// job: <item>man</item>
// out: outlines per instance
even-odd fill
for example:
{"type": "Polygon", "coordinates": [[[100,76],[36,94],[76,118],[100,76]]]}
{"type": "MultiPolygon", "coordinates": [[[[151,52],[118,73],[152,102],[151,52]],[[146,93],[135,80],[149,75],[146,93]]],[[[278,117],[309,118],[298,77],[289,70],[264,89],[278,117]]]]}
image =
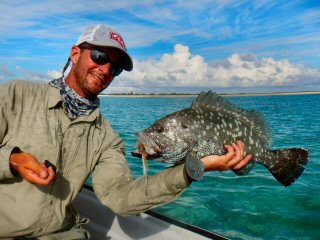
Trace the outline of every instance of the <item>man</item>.
{"type": "MultiPolygon", "coordinates": [[[[41,84],[24,81],[14,81],[0,86],[0,238],[17,238],[22,237],[42,239],[88,239],[88,234],[81,226],[84,222],[69,206],[81,188],[88,176],[92,172],[94,190],[100,201],[115,212],[124,215],[138,213],[174,200],[190,185],[192,179],[187,175],[184,164],[163,171],[154,176],[149,176],[147,186],[144,177],[133,180],[124,154],[124,143],[100,112],[98,94],[105,89],[122,70],[131,71],[133,67],[132,59],[128,54],[123,40],[119,33],[113,29],[101,24],[89,28],[81,35],[76,45],[72,47],[69,59],[63,73],[71,62],[72,66],[68,76],[54,80],[47,84],[41,84]],[[52,164],[44,164],[44,160],[49,160],[52,164]]],[[[209,156],[202,159],[206,171],[219,171],[239,169],[251,159],[250,154],[243,158],[244,150],[242,142],[226,146],[228,153],[223,156],[209,156]]]]}

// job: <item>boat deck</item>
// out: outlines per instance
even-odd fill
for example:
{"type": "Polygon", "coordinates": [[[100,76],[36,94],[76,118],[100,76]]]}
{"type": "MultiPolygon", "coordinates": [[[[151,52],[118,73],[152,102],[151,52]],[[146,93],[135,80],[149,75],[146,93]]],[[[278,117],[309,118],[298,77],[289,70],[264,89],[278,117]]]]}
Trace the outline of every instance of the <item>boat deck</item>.
{"type": "Polygon", "coordinates": [[[136,239],[151,240],[175,240],[179,239],[188,240],[199,240],[212,239],[223,240],[227,239],[220,235],[176,220],[161,214],[154,211],[147,211],[146,213],[125,217],[114,214],[112,211],[101,204],[90,187],[85,187],[78,195],[72,206],[79,212],[82,217],[90,218],[90,222],[85,227],[90,233],[91,239],[98,240],[114,239],[121,240],[136,239]]]}

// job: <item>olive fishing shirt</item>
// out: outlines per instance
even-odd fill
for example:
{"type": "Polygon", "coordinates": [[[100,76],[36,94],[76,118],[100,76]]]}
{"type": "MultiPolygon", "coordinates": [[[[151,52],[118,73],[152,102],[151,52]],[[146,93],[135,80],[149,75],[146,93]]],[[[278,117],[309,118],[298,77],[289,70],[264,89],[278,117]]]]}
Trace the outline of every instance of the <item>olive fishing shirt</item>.
{"type": "Polygon", "coordinates": [[[82,116],[72,121],[65,114],[59,90],[47,84],[34,83],[25,81],[13,81],[0,86],[0,237],[31,236],[38,236],[58,231],[81,221],[70,205],[91,172],[93,180],[93,188],[100,201],[115,212],[124,215],[138,213],[163,204],[176,199],[189,184],[183,173],[183,165],[163,171],[154,176],[144,177],[133,180],[127,161],[124,155],[124,146],[123,141],[97,109],[88,116],[82,116]],[[19,176],[13,175],[10,170],[9,159],[11,152],[17,147],[24,152],[33,154],[41,163],[47,159],[57,167],[57,174],[51,185],[43,186],[31,184],[19,176]]]}

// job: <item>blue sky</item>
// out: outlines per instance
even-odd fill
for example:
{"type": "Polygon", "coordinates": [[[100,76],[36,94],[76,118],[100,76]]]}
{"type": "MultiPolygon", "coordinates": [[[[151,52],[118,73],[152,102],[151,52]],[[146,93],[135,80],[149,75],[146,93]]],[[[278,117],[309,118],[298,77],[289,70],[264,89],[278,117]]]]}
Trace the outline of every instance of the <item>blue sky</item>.
{"type": "Polygon", "coordinates": [[[249,1],[234,0],[216,1],[203,0],[193,1],[79,1],[74,0],[58,1],[22,0],[0,0],[1,13],[0,18],[0,82],[17,79],[48,82],[54,77],[58,77],[68,57],[70,49],[86,26],[100,23],[104,23],[117,29],[122,35],[134,62],[134,71],[120,74],[105,92],[109,93],[113,92],[124,93],[131,91],[136,93],[185,92],[193,93],[210,89],[222,93],[292,91],[301,91],[320,90],[320,1],[275,1],[271,0],[249,1]]]}

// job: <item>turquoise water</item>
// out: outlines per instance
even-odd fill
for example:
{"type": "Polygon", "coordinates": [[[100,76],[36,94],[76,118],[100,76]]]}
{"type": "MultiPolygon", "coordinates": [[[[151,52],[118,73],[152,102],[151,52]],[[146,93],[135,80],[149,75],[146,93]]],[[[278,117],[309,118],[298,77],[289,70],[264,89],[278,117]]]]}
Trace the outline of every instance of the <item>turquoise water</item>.
{"type": "MultiPolygon", "coordinates": [[[[293,95],[286,96],[227,97],[229,100],[246,109],[254,109],[264,113],[266,119],[273,131],[273,141],[272,148],[303,147],[310,149],[311,157],[304,173],[294,184],[286,188],[279,184],[264,167],[257,165],[248,175],[239,177],[232,172],[215,172],[207,173],[205,178],[199,182],[194,182],[190,188],[177,201],[158,208],[156,210],[177,219],[223,235],[232,239],[320,239],[320,139],[320,95],[293,95]]],[[[125,141],[127,156],[134,177],[142,176],[142,164],[140,159],[134,158],[130,154],[136,145],[135,133],[145,128],[158,119],[170,113],[190,106],[193,97],[182,98],[176,97],[146,98],[106,97],[101,99],[101,108],[103,113],[125,141]]],[[[150,174],[155,174],[168,166],[161,163],[149,163],[150,174]]]]}

